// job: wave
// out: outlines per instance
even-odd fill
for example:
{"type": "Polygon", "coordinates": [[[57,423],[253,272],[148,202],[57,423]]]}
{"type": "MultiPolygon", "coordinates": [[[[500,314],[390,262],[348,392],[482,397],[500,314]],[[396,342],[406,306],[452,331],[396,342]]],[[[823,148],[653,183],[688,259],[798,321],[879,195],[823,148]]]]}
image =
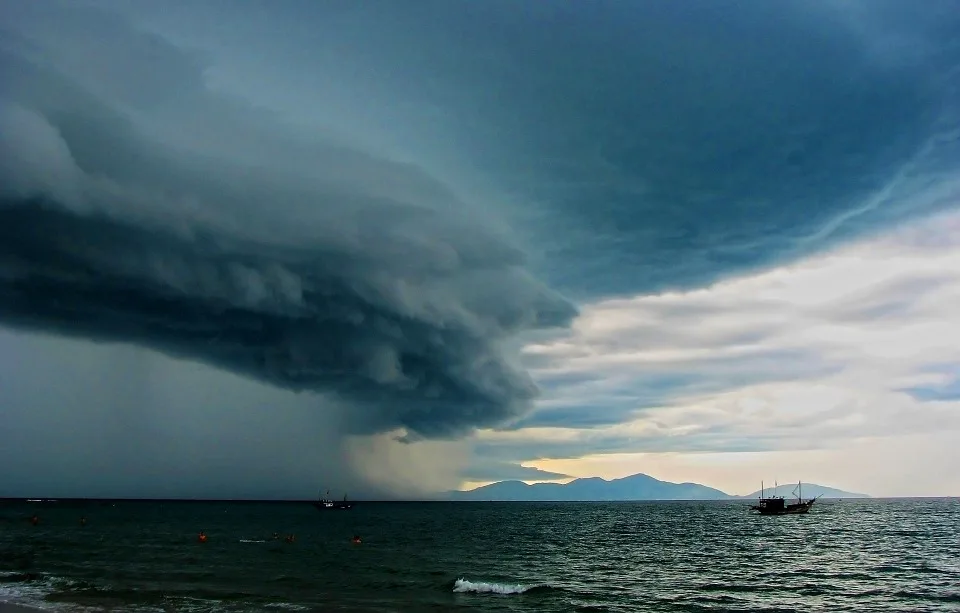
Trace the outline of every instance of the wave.
{"type": "Polygon", "coordinates": [[[53,606],[45,601],[47,596],[63,586],[72,584],[69,580],[40,573],[8,571],[0,571],[0,604],[5,603],[25,606],[42,610],[50,610],[53,606]]]}
{"type": "Polygon", "coordinates": [[[265,540],[245,539],[239,539],[240,544],[241,543],[263,543],[267,542],[265,540]]]}
{"type": "Polygon", "coordinates": [[[275,603],[268,603],[263,605],[263,609],[269,610],[272,609],[277,609],[295,611],[306,611],[311,609],[305,605],[301,605],[290,603],[277,602],[275,603]]]}
{"type": "Polygon", "coordinates": [[[490,582],[473,582],[463,578],[458,578],[454,583],[453,588],[453,592],[462,593],[480,593],[504,595],[512,595],[523,594],[535,590],[549,588],[550,586],[538,584],[531,585],[513,584],[490,582]]]}

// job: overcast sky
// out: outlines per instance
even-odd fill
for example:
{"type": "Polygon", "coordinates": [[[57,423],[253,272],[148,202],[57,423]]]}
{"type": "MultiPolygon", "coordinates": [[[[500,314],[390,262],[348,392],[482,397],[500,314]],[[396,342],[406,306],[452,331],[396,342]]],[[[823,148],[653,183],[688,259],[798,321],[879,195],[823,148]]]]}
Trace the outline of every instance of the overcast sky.
{"type": "Polygon", "coordinates": [[[897,1],[488,2],[130,2],[14,0],[0,8],[0,465],[14,468],[0,483],[0,496],[149,496],[308,497],[324,487],[361,496],[411,496],[508,478],[534,480],[641,473],[747,493],[764,481],[807,481],[878,495],[960,495],[960,205],[960,5],[951,0],[897,1]]]}

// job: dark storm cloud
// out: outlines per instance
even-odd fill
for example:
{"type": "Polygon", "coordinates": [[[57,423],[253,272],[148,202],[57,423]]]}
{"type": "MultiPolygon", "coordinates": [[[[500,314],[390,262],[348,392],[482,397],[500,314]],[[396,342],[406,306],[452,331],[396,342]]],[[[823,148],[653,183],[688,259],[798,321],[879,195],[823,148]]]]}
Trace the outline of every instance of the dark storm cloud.
{"type": "Polygon", "coordinates": [[[580,297],[696,287],[735,273],[793,259],[915,215],[953,205],[949,195],[916,197],[918,191],[956,172],[960,151],[954,132],[960,120],[958,76],[960,13],[940,7],[940,21],[910,18],[916,7],[904,2],[848,22],[823,3],[706,2],[689,4],[590,3],[565,11],[538,4],[519,18],[531,38],[523,45],[511,38],[519,65],[496,72],[497,96],[507,95],[512,104],[491,105],[521,138],[502,139],[487,163],[495,166],[499,178],[544,207],[531,209],[538,243],[551,245],[545,258],[554,284],[580,297]],[[892,37],[904,46],[899,59],[876,53],[892,37]],[[861,34],[853,28],[864,22],[875,27],[861,34]]]}
{"type": "MultiPolygon", "coordinates": [[[[354,409],[337,426],[353,432],[377,432],[405,425],[415,438],[457,435],[474,427],[516,424],[538,389],[506,348],[546,327],[566,325],[575,311],[554,289],[579,299],[694,287],[758,267],[790,260],[953,202],[959,142],[960,13],[950,3],[932,3],[922,12],[911,2],[809,0],[666,3],[417,2],[309,3],[85,2],[110,6],[167,37],[144,34],[110,13],[81,8],[78,2],[9,2],[0,7],[0,181],[0,317],[4,323],[81,337],[137,343],[202,361],[288,389],[334,393],[354,409]],[[238,93],[274,111],[240,103],[224,92],[238,93]]],[[[626,419],[672,394],[725,388],[747,376],[734,368],[707,366],[722,382],[656,384],[657,373],[616,382],[616,395],[548,402],[523,425],[599,426],[626,419]]],[[[644,330],[644,343],[692,346],[703,329],[644,330]]],[[[638,441],[585,438],[567,451],[637,450],[638,441]]],[[[640,442],[645,450],[675,449],[692,442],[658,435],[640,442]]],[[[729,434],[703,447],[764,445],[729,434]]],[[[776,332],[776,326],[741,337],[714,340],[749,344],[776,332]]],[[[589,381],[555,382],[566,393],[589,390],[589,381]]],[[[607,349],[622,349],[626,339],[609,339],[607,349]]]]}
{"type": "Polygon", "coordinates": [[[196,359],[288,389],[333,392],[363,408],[348,421],[351,431],[370,433],[403,426],[421,437],[453,436],[521,414],[538,392],[530,377],[507,358],[500,342],[523,330],[567,324],[575,309],[524,271],[522,253],[422,169],[389,161],[337,142],[299,138],[280,122],[204,91],[199,70],[189,57],[161,40],[137,34],[118,21],[79,11],[71,22],[58,21],[54,39],[44,36],[50,17],[33,15],[35,40],[7,36],[0,59],[7,79],[0,107],[3,188],[0,203],[0,316],[6,324],[90,338],[143,344],[176,356],[196,359]],[[71,36],[83,43],[78,30],[98,40],[92,56],[70,53],[71,36]],[[161,129],[192,130],[195,125],[203,134],[163,134],[161,129]],[[245,149],[232,157],[228,152],[241,144],[245,149]]]}
{"type": "MultiPolygon", "coordinates": [[[[309,46],[315,53],[278,69],[291,77],[310,66],[322,67],[299,86],[340,107],[357,106],[356,118],[373,121],[385,112],[401,126],[383,128],[418,143],[431,142],[481,183],[513,203],[505,213],[536,247],[537,265],[561,290],[582,298],[698,286],[735,273],[795,259],[911,217],[949,207],[953,192],[926,192],[929,187],[956,174],[959,143],[954,131],[960,122],[960,14],[951,3],[930,3],[921,15],[913,2],[837,2],[813,0],[661,3],[523,3],[494,0],[478,3],[426,1],[413,10],[403,3],[369,2],[342,5],[273,3],[255,16],[290,35],[285,50],[309,46]],[[359,75],[345,91],[328,92],[329,73],[359,75]]],[[[205,27],[213,27],[223,5],[207,8],[205,27]]],[[[246,39],[250,56],[271,50],[246,39]]],[[[249,22],[244,32],[268,33],[249,22]]]]}

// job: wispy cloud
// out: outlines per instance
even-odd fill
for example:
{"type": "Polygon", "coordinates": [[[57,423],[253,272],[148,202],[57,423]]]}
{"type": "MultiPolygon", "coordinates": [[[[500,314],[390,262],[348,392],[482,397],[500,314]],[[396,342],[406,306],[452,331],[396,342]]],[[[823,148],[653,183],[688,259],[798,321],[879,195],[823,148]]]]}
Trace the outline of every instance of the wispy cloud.
{"type": "MultiPolygon", "coordinates": [[[[701,290],[605,301],[585,306],[569,333],[525,348],[535,377],[547,391],[537,410],[507,431],[485,432],[481,444],[485,452],[517,460],[568,458],[607,453],[660,452],[706,453],[838,449],[858,440],[960,431],[960,403],[955,390],[960,351],[956,341],[960,323],[960,214],[948,214],[790,266],[720,283],[701,290]]],[[[902,459],[918,476],[929,468],[902,459]]]]}

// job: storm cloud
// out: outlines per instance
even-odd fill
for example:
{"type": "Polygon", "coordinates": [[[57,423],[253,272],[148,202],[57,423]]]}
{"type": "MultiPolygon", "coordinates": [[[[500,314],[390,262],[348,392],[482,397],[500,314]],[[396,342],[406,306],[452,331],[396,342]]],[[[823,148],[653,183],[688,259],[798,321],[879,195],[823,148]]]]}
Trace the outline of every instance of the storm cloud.
{"type": "MultiPolygon", "coordinates": [[[[630,363],[617,371],[617,389],[611,391],[607,374],[550,371],[551,357],[518,350],[578,338],[577,315],[614,298],[700,290],[736,276],[781,266],[954,205],[960,157],[960,12],[941,2],[919,12],[911,2],[793,0],[668,4],[620,3],[417,2],[299,3],[52,1],[3,3],[0,13],[0,325],[34,333],[150,348],[195,368],[211,381],[246,389],[218,370],[266,385],[250,395],[268,400],[270,388],[294,424],[276,424],[270,443],[237,443],[239,449],[281,449],[286,431],[320,432],[333,466],[359,465],[336,442],[355,434],[369,439],[354,449],[368,473],[408,452],[412,467],[430,464],[415,452],[380,448],[400,431],[404,441],[460,438],[489,427],[505,436],[535,427],[596,429],[623,423],[684,393],[713,394],[745,379],[780,380],[772,364],[789,361],[797,378],[830,373],[835,365],[810,360],[807,347],[761,353],[734,367],[726,356],[697,362],[689,373],[630,363]]],[[[694,303],[671,304],[630,337],[615,326],[588,345],[607,355],[642,349],[754,344],[793,326],[780,320],[707,339],[694,303]]],[[[212,421],[259,423],[249,402],[233,413],[206,397],[180,398],[176,410],[132,392],[109,405],[158,415],[206,412],[212,421]]],[[[521,455],[482,460],[462,474],[541,475],[514,463],[521,455]]],[[[25,379],[7,383],[2,397],[17,399],[24,420],[36,412],[25,379]]],[[[845,311],[850,319],[909,307],[854,299],[845,311]]],[[[4,356],[12,361],[19,345],[53,348],[14,333],[4,356]]],[[[38,348],[37,390],[53,379],[38,348]]],[[[713,437],[741,448],[753,444],[726,430],[713,437]]],[[[574,442],[584,453],[605,447],[583,435],[574,442]]],[[[170,388],[188,375],[166,364],[170,388]]],[[[648,440],[653,449],[669,447],[659,431],[648,440]]],[[[172,434],[159,459],[181,440],[172,434]]]]}
{"type": "Polygon", "coordinates": [[[0,316],[6,324],[95,339],[139,343],[175,356],[200,360],[286,388],[336,393],[361,408],[362,416],[351,421],[353,432],[376,433],[403,426],[414,436],[452,436],[520,414],[538,393],[533,381],[502,350],[501,341],[526,329],[567,324],[575,312],[570,304],[526,273],[522,253],[445,187],[418,168],[391,162],[340,143],[301,139],[253,111],[206,93],[187,59],[155,38],[138,38],[109,21],[95,24],[115,53],[145,53],[97,67],[118,72],[105,81],[115,85],[128,75],[136,78],[113,95],[125,104],[112,107],[88,84],[59,69],[55,53],[42,61],[7,44],[2,57],[3,73],[10,75],[0,110],[3,158],[0,209],[0,316]],[[145,94],[142,84],[163,94],[188,96],[193,110],[177,110],[189,120],[192,112],[248,120],[232,134],[255,159],[237,159],[220,150],[215,158],[153,138],[135,122],[137,109],[164,102],[145,94]],[[176,65],[182,73],[134,74],[136,59],[176,65]]]}
{"type": "Polygon", "coordinates": [[[500,0],[477,3],[424,0],[415,11],[403,3],[361,2],[331,8],[324,4],[276,3],[231,14],[232,28],[221,27],[229,3],[207,2],[202,9],[176,0],[150,10],[128,9],[155,26],[218,55],[217,83],[302,119],[317,115],[314,104],[330,110],[352,131],[421,161],[472,194],[491,195],[483,205],[506,220],[530,253],[532,270],[578,303],[619,295],[690,289],[800,259],[916,217],[948,209],[956,186],[960,115],[960,14],[951,3],[930,3],[922,13],[908,1],[763,0],[672,3],[522,3],[500,0]],[[253,83],[249,71],[268,66],[271,74],[253,83]],[[273,31],[283,31],[284,41],[262,42],[273,31]],[[262,82],[293,85],[294,90],[259,86],[262,82]]]}

